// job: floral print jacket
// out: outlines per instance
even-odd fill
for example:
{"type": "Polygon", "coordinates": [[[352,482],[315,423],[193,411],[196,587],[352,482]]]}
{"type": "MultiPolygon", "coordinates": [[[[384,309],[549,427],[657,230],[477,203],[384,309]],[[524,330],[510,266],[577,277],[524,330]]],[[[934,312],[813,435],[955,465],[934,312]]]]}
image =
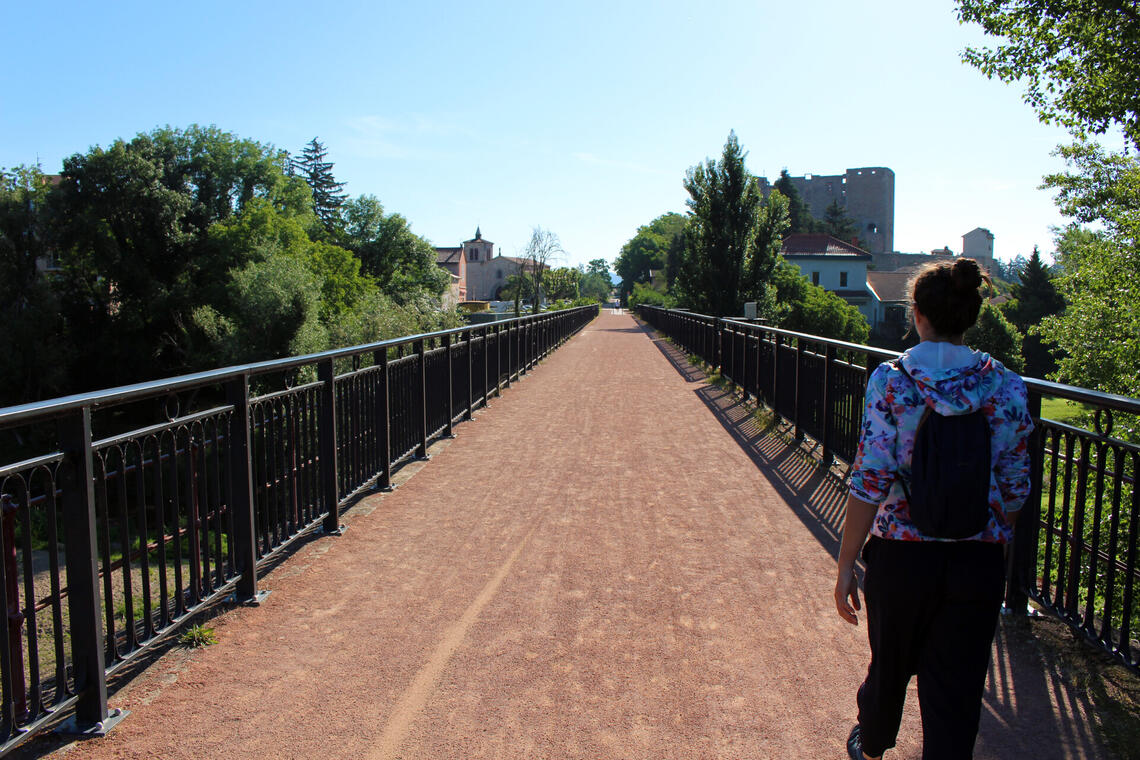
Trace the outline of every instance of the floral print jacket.
{"type": "Polygon", "coordinates": [[[1034,426],[1027,410],[1027,390],[1021,378],[988,354],[948,343],[923,342],[903,354],[897,364],[887,361],[876,368],[867,385],[861,436],[849,484],[850,493],[862,500],[879,506],[870,533],[881,538],[911,541],[944,540],[925,536],[909,521],[909,508],[899,478],[909,478],[915,430],[926,406],[941,414],[965,414],[981,407],[991,426],[991,447],[990,520],[984,531],[966,540],[1002,543],[1011,542],[1013,532],[1007,516],[1021,508],[1030,490],[1028,436],[1034,426]],[[901,376],[900,366],[914,381],[901,376]]]}

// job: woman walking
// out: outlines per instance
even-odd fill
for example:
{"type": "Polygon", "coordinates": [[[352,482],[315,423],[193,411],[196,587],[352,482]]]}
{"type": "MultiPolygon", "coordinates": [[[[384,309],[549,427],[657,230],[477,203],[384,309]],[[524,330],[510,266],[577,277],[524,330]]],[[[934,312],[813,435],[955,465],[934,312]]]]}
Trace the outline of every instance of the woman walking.
{"type": "Polygon", "coordinates": [[[972,258],[927,265],[911,283],[913,321],[921,342],[894,361],[881,364],[871,375],[866,392],[862,432],[850,482],[845,525],[839,557],[835,600],[839,617],[856,625],[861,607],[854,567],[861,550],[866,567],[864,590],[871,662],[857,696],[858,720],[847,741],[848,753],[853,760],[875,759],[895,745],[909,678],[917,675],[925,760],[971,758],[976,737],[987,669],[1004,587],[1004,545],[1013,539],[1013,525],[1030,488],[1027,439],[1032,427],[1022,378],[988,355],[963,346],[963,335],[976,320],[983,300],[981,287],[987,279],[972,258]],[[947,474],[947,449],[980,463],[980,476],[955,478],[947,474]],[[967,414],[978,420],[978,431],[960,434],[951,444],[943,426],[968,423],[967,414]],[[980,483],[981,495],[973,499],[960,496],[959,486],[980,483]],[[934,451],[940,434],[944,451],[934,451]]]}

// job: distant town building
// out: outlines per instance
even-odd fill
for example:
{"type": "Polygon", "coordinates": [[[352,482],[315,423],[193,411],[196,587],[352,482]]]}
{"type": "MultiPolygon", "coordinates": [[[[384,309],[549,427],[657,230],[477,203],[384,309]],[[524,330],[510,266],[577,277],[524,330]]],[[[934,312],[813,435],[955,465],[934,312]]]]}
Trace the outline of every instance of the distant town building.
{"type": "Polygon", "coordinates": [[[867,276],[867,286],[871,297],[868,322],[875,337],[893,341],[898,340],[905,334],[909,326],[908,313],[910,298],[910,282],[919,267],[904,270],[892,271],[868,271],[867,276]]]}
{"type": "Polygon", "coordinates": [[[781,252],[785,259],[799,268],[802,274],[814,284],[834,293],[860,310],[870,323],[872,319],[870,305],[871,297],[867,290],[867,266],[872,260],[871,254],[856,246],[826,234],[794,234],[786,237],[783,242],[781,252]]]}
{"type": "MultiPolygon", "coordinates": [[[[860,246],[868,253],[881,253],[893,251],[894,204],[895,176],[891,169],[884,167],[849,168],[843,175],[806,175],[789,179],[815,218],[823,219],[829,205],[836,202],[856,224],[860,246]]],[[[766,198],[772,186],[766,178],[760,178],[761,189],[766,198]]]]}
{"type": "Polygon", "coordinates": [[[980,266],[988,272],[995,273],[994,250],[994,235],[987,229],[978,227],[963,235],[963,251],[962,256],[977,260],[980,266]]]}
{"type": "Polygon", "coordinates": [[[493,242],[482,239],[481,229],[477,227],[475,237],[456,247],[436,248],[438,265],[452,275],[452,291],[457,302],[499,300],[508,278],[527,268],[530,264],[524,259],[514,257],[495,255],[493,242]]]}

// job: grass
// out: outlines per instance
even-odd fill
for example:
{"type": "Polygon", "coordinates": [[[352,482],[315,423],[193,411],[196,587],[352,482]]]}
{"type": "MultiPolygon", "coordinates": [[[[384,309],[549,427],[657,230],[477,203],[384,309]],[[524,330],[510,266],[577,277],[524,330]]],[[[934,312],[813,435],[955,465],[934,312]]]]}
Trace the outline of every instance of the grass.
{"type": "Polygon", "coordinates": [[[1041,414],[1042,418],[1069,424],[1079,424],[1088,415],[1095,411],[1092,407],[1070,400],[1059,398],[1043,398],[1041,414]]]}
{"type": "Polygon", "coordinates": [[[178,640],[179,644],[188,648],[200,648],[212,645],[218,643],[214,629],[200,624],[195,624],[179,635],[178,640]]]}
{"type": "Polygon", "coordinates": [[[1060,672],[1071,691],[1084,697],[1092,707],[1090,716],[1100,737],[1115,758],[1140,758],[1140,676],[1072,631],[1066,624],[1046,612],[1042,617],[1023,620],[1024,630],[1033,638],[1028,644],[1036,649],[1046,667],[1060,672]]]}

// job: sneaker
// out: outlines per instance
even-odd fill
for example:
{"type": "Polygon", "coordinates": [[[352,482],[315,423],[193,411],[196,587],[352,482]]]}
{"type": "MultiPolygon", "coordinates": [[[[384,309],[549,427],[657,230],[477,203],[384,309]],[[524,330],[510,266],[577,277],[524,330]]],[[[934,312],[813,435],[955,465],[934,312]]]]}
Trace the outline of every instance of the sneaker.
{"type": "Polygon", "coordinates": [[[861,733],[860,725],[856,724],[852,729],[846,744],[848,753],[850,760],[865,760],[862,750],[861,733]]]}

